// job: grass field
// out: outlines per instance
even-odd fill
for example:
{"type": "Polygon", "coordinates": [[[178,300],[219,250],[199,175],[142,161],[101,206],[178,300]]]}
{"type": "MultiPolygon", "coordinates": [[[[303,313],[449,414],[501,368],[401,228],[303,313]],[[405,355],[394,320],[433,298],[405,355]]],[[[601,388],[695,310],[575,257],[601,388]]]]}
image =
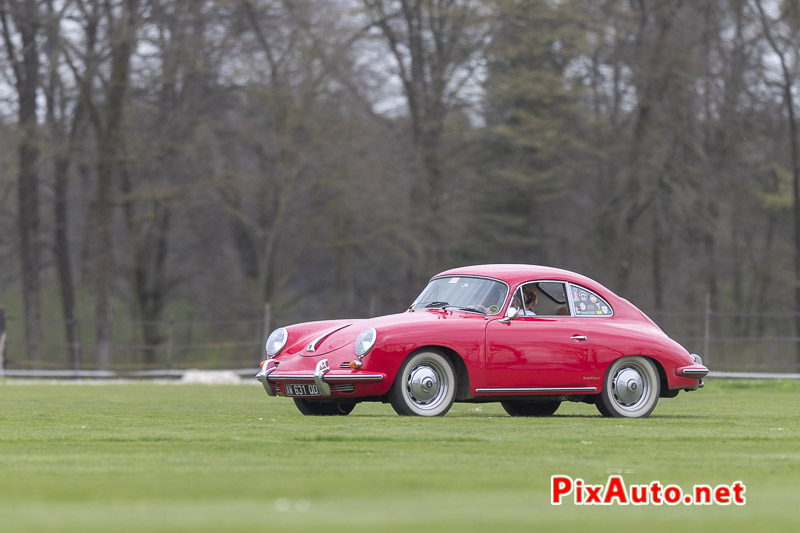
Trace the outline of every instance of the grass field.
{"type": "Polygon", "coordinates": [[[701,531],[788,531],[800,528],[800,384],[793,382],[710,382],[704,390],[662,401],[648,420],[601,419],[592,405],[566,404],[549,419],[510,419],[497,404],[457,404],[444,419],[398,418],[387,404],[362,404],[347,418],[302,417],[289,399],[267,397],[260,386],[15,384],[0,381],[0,528],[1,532],[44,531],[310,531],[312,527],[327,531],[555,531],[615,531],[646,526],[648,533],[699,527],[701,531]],[[742,480],[746,487],[746,506],[575,506],[570,501],[556,508],[548,503],[550,475],[563,474],[602,484],[611,473],[621,473],[626,483],[673,482],[685,490],[698,483],[714,485],[742,480]]]}

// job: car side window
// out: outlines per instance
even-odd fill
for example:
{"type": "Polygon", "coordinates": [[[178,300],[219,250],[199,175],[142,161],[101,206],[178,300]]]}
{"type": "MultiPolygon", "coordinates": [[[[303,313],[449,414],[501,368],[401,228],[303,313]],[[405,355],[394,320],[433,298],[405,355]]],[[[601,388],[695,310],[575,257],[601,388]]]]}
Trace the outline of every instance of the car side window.
{"type": "Polygon", "coordinates": [[[563,316],[570,315],[565,284],[561,282],[540,281],[542,282],[532,282],[522,285],[515,295],[515,301],[522,302],[520,309],[520,316],[563,316]]]}
{"type": "Polygon", "coordinates": [[[613,315],[613,310],[609,304],[602,298],[592,291],[577,285],[571,284],[570,288],[576,316],[603,316],[608,317],[613,315]]]}

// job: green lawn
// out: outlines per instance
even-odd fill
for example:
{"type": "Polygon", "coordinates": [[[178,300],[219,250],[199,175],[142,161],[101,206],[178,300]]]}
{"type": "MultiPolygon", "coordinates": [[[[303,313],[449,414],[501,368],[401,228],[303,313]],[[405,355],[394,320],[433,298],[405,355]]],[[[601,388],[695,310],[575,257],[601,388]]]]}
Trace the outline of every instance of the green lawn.
{"type": "Polygon", "coordinates": [[[710,382],[704,390],[662,401],[648,420],[602,419],[592,405],[566,404],[550,419],[508,418],[498,404],[457,404],[444,419],[398,418],[387,404],[362,404],[347,418],[302,417],[287,398],[268,398],[260,386],[131,385],[26,385],[0,381],[0,528],[1,532],[42,531],[311,531],[434,531],[577,531],[580,526],[601,532],[647,526],[647,532],[685,530],[692,526],[723,531],[797,530],[800,523],[800,384],[794,382],[710,382]],[[747,488],[745,506],[640,506],[580,507],[568,502],[557,508],[549,504],[550,475],[563,474],[602,484],[611,473],[621,473],[628,484],[659,481],[686,489],[697,483],[714,485],[742,480],[747,488]]]}

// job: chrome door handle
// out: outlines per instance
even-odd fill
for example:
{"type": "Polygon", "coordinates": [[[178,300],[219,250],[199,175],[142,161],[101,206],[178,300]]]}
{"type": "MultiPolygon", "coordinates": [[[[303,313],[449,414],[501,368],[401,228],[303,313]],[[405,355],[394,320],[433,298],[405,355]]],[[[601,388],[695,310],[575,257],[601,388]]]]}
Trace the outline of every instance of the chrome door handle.
{"type": "Polygon", "coordinates": [[[574,335],[570,337],[572,341],[573,340],[582,341],[588,341],[587,336],[581,335],[574,335]]]}

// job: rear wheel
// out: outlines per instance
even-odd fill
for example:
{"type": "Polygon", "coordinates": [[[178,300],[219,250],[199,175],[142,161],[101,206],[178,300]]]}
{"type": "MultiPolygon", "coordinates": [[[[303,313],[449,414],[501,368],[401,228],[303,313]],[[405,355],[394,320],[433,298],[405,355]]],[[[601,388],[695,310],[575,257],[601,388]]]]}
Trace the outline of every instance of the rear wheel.
{"type": "Polygon", "coordinates": [[[357,403],[350,401],[332,401],[328,402],[309,400],[298,398],[293,398],[294,402],[299,411],[304,415],[311,416],[344,416],[350,414],[357,403]]]}
{"type": "Polygon", "coordinates": [[[503,408],[511,417],[543,417],[553,415],[560,405],[561,401],[548,401],[544,402],[500,402],[503,408]]]}
{"type": "Polygon", "coordinates": [[[607,370],[603,389],[596,401],[596,405],[601,414],[605,416],[620,418],[640,418],[647,417],[654,409],[658,401],[660,390],[660,382],[658,372],[653,362],[642,356],[630,356],[621,358],[613,362],[607,370]]]}
{"type": "Polygon", "coordinates": [[[411,354],[401,366],[389,393],[389,399],[392,406],[399,415],[408,416],[443,416],[450,408],[454,402],[456,387],[456,379],[453,365],[447,357],[437,350],[425,350],[411,354]]]}

